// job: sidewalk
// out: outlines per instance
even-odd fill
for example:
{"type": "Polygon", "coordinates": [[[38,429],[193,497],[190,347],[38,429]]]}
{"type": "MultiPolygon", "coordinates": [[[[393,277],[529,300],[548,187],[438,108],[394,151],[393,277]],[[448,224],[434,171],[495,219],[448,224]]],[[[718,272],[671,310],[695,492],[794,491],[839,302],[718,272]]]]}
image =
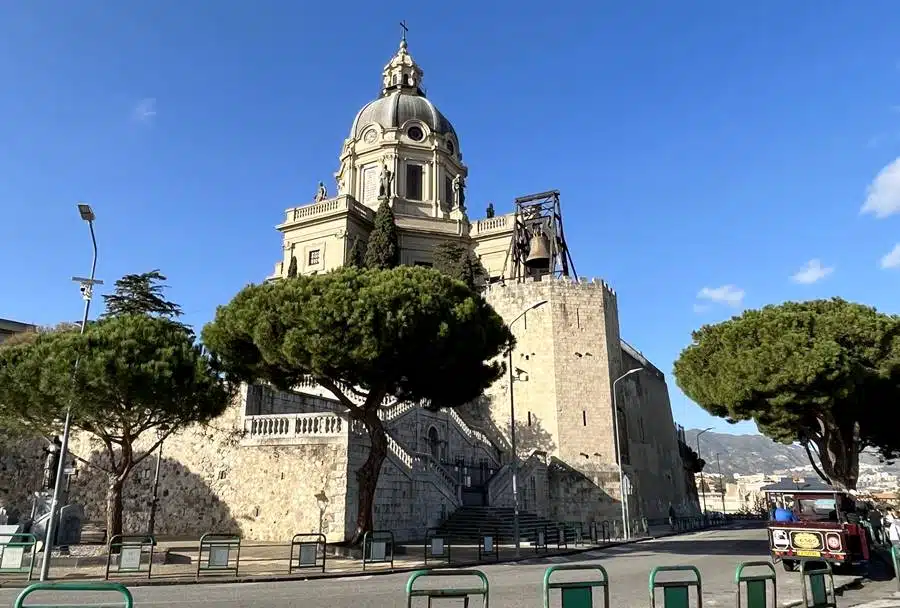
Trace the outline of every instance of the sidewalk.
{"type": "MultiPolygon", "coordinates": [[[[290,572],[291,548],[290,543],[274,543],[242,541],[239,554],[235,550],[229,553],[228,569],[202,571],[198,579],[198,541],[180,540],[160,541],[154,551],[154,561],[148,575],[148,554],[144,553],[139,572],[118,572],[117,559],[113,559],[108,580],[126,583],[131,586],[188,584],[198,582],[259,582],[359,576],[387,572],[407,572],[427,568],[463,567],[576,555],[584,552],[676,535],[667,526],[651,529],[651,535],[631,540],[557,548],[553,543],[547,550],[536,551],[531,545],[523,544],[517,559],[513,545],[500,545],[496,554],[486,555],[479,561],[477,545],[449,545],[449,560],[429,557],[426,564],[424,543],[398,544],[391,568],[389,552],[386,563],[366,563],[364,571],[361,559],[326,555],[324,573],[320,562],[317,567],[297,568],[299,549],[294,547],[293,556],[294,569],[290,572]]],[[[73,557],[52,559],[51,581],[103,581],[106,571],[106,546],[81,546],[72,548],[73,557]]],[[[0,587],[23,587],[29,584],[24,574],[0,574],[0,587]]],[[[33,577],[37,580],[42,556],[38,554],[33,577]]],[[[208,558],[204,552],[204,566],[208,558]]]]}

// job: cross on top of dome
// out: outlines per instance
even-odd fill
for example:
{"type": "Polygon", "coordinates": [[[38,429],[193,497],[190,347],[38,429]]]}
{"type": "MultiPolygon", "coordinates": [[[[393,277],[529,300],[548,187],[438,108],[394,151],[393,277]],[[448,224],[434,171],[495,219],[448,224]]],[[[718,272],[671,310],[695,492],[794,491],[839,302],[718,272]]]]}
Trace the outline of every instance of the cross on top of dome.
{"type": "Polygon", "coordinates": [[[408,31],[405,20],[400,23],[403,31],[398,51],[383,69],[382,86],[382,96],[388,95],[395,90],[425,96],[425,91],[422,85],[423,71],[415,62],[408,52],[408,48],[406,36],[408,31]]]}

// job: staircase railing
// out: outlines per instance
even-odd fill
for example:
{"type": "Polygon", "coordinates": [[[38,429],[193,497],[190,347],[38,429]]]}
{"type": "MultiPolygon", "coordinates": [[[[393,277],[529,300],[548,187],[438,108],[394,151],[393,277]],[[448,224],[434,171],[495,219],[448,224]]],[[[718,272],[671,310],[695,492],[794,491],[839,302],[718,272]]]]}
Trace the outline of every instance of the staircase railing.
{"type": "MultiPolygon", "coordinates": [[[[423,453],[411,454],[388,432],[386,432],[388,455],[394,463],[408,478],[424,480],[430,483],[447,498],[456,507],[461,505],[459,485],[449,472],[429,454],[423,453]]],[[[361,434],[366,433],[363,424],[359,421],[351,421],[351,428],[354,433],[361,434]]]]}
{"type": "MultiPolygon", "coordinates": [[[[506,492],[511,492],[512,476],[512,466],[507,462],[488,482],[488,495],[489,505],[496,506],[506,492]]],[[[542,459],[537,453],[532,453],[523,461],[519,463],[517,478],[518,480],[520,499],[520,507],[524,508],[525,502],[525,495],[521,492],[525,486],[522,481],[529,477],[537,466],[544,464],[542,459]]]]}
{"type": "Polygon", "coordinates": [[[484,433],[476,429],[471,428],[454,409],[450,409],[449,414],[451,418],[457,425],[464,435],[469,439],[470,443],[481,443],[484,447],[487,454],[496,466],[501,464],[499,458],[496,454],[497,448],[484,433]]]}

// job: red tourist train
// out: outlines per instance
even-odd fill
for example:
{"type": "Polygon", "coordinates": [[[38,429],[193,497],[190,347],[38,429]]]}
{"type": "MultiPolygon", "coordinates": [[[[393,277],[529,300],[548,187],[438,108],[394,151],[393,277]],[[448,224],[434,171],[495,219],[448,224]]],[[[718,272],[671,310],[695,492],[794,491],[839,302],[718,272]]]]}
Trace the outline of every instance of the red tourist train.
{"type": "Polygon", "coordinates": [[[771,556],[775,562],[781,561],[785,570],[790,571],[796,569],[801,561],[829,562],[835,568],[867,567],[870,557],[869,541],[865,529],[855,511],[855,499],[850,494],[818,481],[783,481],[760,488],[765,494],[770,510],[770,520],[767,524],[771,556]],[[793,512],[797,520],[792,522],[774,521],[771,515],[776,503],[793,512]]]}

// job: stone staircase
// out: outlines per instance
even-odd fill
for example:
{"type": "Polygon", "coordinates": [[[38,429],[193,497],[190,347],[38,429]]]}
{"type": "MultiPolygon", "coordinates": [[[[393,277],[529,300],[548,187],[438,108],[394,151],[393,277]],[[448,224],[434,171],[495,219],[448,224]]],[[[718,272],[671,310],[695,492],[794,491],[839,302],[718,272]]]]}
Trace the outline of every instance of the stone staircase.
{"type": "MultiPolygon", "coordinates": [[[[501,507],[463,506],[456,510],[438,529],[437,534],[450,540],[477,543],[483,534],[498,536],[503,544],[511,543],[514,535],[513,519],[514,509],[501,507]]],[[[520,510],[519,516],[520,524],[520,534],[523,541],[535,539],[536,530],[546,528],[550,537],[555,538],[556,523],[539,517],[537,515],[520,510]]]]}

